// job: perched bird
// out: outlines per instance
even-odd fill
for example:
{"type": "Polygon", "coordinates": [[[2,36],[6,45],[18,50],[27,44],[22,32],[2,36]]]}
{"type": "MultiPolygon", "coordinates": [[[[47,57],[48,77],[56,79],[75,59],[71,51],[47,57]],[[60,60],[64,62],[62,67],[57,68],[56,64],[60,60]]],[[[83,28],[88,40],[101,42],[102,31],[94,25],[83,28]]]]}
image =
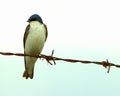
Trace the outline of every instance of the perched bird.
{"type": "MultiPolygon", "coordinates": [[[[26,28],[23,39],[24,50],[24,54],[37,55],[39,55],[41,52],[43,48],[43,47],[48,35],[47,27],[43,22],[41,17],[37,14],[33,14],[28,20],[27,22],[29,22],[28,26],[26,28]]],[[[31,78],[32,80],[34,73],[34,67],[35,63],[38,58],[36,58],[28,56],[24,56],[25,68],[25,72],[24,70],[23,77],[27,78],[25,79],[31,78]]]]}

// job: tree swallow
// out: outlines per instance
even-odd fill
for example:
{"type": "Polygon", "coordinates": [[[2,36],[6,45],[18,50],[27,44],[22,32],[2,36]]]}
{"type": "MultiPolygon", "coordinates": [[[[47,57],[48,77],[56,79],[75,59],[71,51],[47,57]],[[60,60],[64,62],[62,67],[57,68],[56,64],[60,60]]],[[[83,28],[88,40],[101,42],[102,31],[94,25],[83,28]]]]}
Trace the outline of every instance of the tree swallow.
{"type": "MultiPolygon", "coordinates": [[[[33,14],[28,20],[27,22],[29,22],[28,26],[26,28],[23,39],[24,50],[24,54],[37,55],[39,55],[41,52],[43,48],[43,47],[48,35],[47,27],[43,22],[41,17],[37,14],[33,14]]],[[[25,72],[24,70],[23,77],[27,78],[25,79],[31,78],[32,80],[34,73],[34,67],[35,63],[38,58],[36,58],[28,56],[24,56],[25,68],[25,72]]]]}

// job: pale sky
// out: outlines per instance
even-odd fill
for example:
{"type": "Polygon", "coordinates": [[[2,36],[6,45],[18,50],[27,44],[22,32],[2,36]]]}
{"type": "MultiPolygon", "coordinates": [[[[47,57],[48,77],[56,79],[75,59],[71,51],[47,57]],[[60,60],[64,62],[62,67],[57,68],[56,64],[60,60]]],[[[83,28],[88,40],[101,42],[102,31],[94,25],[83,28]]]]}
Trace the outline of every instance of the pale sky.
{"type": "MultiPolygon", "coordinates": [[[[4,0],[0,2],[0,13],[1,11],[0,20],[0,34],[1,32],[0,39],[0,51],[4,52],[23,53],[23,35],[26,27],[28,23],[26,22],[29,17],[33,14],[38,13],[42,18],[44,23],[47,25],[49,34],[48,33],[48,38],[43,49],[42,54],[50,55],[52,50],[56,50],[54,56],[58,57],[84,60],[103,61],[107,59],[112,63],[120,64],[120,4],[120,0],[58,0],[18,0],[20,1],[14,0],[4,0]]],[[[120,96],[119,87],[120,89],[120,69],[112,67],[109,74],[107,74],[107,70],[103,67],[98,65],[91,64],[87,65],[80,63],[69,63],[61,61],[56,61],[57,64],[52,66],[48,64],[45,60],[38,60],[35,65],[34,76],[33,80],[29,79],[27,80],[22,77],[24,70],[24,61],[23,57],[11,56],[6,56],[0,55],[0,77],[1,75],[0,82],[1,82],[0,87],[0,96],[120,96]]]]}

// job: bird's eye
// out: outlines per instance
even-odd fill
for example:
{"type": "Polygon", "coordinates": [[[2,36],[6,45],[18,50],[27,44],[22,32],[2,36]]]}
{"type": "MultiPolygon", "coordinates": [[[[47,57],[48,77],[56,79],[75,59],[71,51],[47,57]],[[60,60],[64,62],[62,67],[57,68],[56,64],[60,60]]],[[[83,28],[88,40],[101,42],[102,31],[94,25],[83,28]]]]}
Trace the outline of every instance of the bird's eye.
{"type": "Polygon", "coordinates": [[[34,18],[32,19],[30,20],[32,21],[36,21],[36,19],[34,18]]]}

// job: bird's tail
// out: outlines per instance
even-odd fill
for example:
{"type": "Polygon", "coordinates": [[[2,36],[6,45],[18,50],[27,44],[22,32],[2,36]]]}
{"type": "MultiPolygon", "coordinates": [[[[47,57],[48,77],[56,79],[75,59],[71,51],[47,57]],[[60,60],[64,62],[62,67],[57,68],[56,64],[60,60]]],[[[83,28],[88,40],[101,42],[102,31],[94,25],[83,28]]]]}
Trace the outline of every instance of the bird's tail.
{"type": "Polygon", "coordinates": [[[29,70],[25,70],[23,74],[23,78],[24,76],[27,80],[29,78],[33,79],[33,75],[34,71],[31,71],[33,72],[29,74],[28,71],[29,70]]]}

